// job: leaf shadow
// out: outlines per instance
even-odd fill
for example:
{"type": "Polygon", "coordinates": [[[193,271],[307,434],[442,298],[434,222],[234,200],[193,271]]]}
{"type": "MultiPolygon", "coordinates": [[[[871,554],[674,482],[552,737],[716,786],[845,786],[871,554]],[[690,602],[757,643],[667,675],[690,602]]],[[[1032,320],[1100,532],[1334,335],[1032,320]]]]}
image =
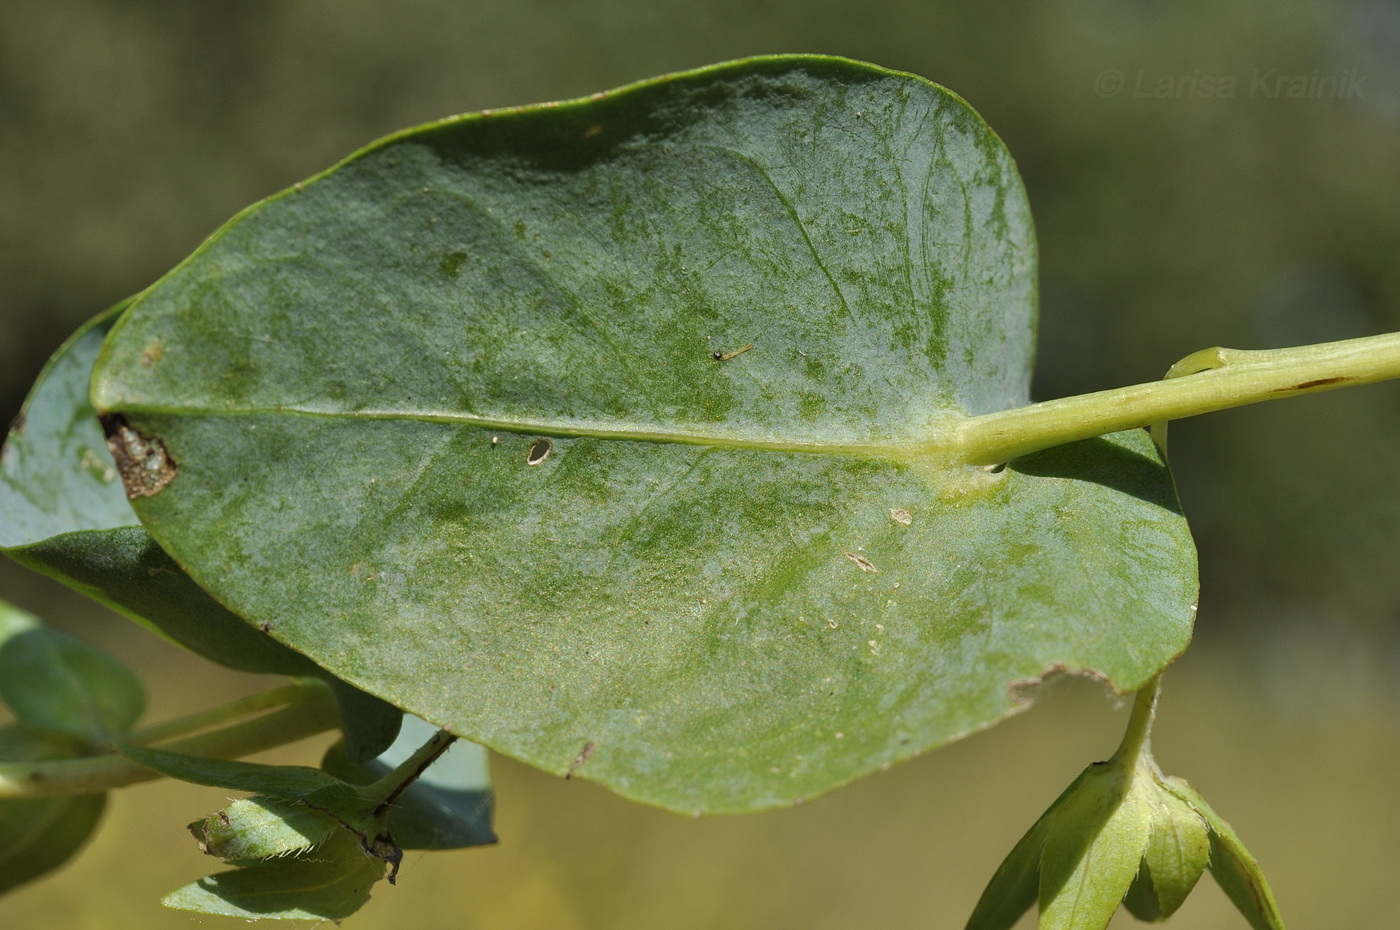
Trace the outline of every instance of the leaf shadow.
{"type": "MultiPolygon", "coordinates": [[[[1105,437],[1096,437],[1033,453],[1015,460],[1007,467],[1024,475],[1091,482],[1139,499],[1178,515],[1182,513],[1175,487],[1169,468],[1146,448],[1133,448],[1126,442],[1105,437]]],[[[1133,443],[1142,447],[1145,443],[1133,443]]]]}

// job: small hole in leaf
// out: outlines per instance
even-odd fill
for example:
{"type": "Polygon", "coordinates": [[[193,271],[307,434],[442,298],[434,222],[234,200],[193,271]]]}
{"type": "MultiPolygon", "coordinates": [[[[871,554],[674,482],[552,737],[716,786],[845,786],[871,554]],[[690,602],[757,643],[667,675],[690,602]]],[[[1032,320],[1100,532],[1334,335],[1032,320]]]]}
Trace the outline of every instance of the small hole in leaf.
{"type": "Polygon", "coordinates": [[[527,453],[527,465],[532,466],[537,466],[543,463],[549,456],[553,447],[551,439],[541,437],[534,441],[530,446],[527,453]]]}

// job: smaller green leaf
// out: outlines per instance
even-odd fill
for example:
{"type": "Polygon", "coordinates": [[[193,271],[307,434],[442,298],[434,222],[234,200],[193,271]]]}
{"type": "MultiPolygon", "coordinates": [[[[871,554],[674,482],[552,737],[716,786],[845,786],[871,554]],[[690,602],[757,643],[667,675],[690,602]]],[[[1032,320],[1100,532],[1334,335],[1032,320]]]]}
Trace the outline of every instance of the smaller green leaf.
{"type": "Polygon", "coordinates": [[[37,617],[16,607],[0,598],[0,645],[10,638],[20,633],[41,627],[42,623],[37,617]]]}
{"type": "Polygon", "coordinates": [[[318,677],[325,681],[332,691],[338,707],[347,756],[356,761],[370,760],[388,750],[399,736],[404,714],[399,708],[365,692],[318,668],[318,677]]]}
{"type": "Polygon", "coordinates": [[[76,796],[18,800],[0,800],[0,894],[44,875],[62,865],[80,850],[95,830],[106,805],[106,793],[76,796]]]}
{"type": "Polygon", "coordinates": [[[1138,872],[1123,900],[1123,905],[1139,920],[1145,922],[1161,922],[1169,916],[1164,913],[1148,866],[1145,860],[1140,864],[1138,872]]]}
{"type": "Polygon", "coordinates": [[[317,769],[303,766],[275,766],[227,760],[212,759],[148,748],[120,745],[119,751],[138,763],[170,777],[207,786],[227,788],[289,800],[300,800],[326,788],[353,793],[353,789],[343,781],[317,769]]]}
{"type": "Polygon", "coordinates": [[[1255,930],[1284,930],[1284,923],[1268,883],[1257,862],[1245,847],[1228,823],[1219,817],[1196,790],[1181,778],[1167,778],[1165,787],[1196,811],[1204,820],[1209,832],[1210,848],[1210,869],[1218,884],[1255,930]]]}
{"type": "Polygon", "coordinates": [[[254,862],[276,857],[304,854],[330,837],[340,827],[335,819],[302,803],[264,796],[235,800],[230,806],[188,826],[204,853],[235,863],[254,862]]]}
{"type": "Polygon", "coordinates": [[[21,721],[31,727],[69,734],[101,745],[110,742],[129,730],[144,712],[145,694],[139,679],[123,664],[97,648],[61,632],[45,628],[32,628],[8,637],[0,646],[0,694],[21,721]]]}
{"type": "Polygon", "coordinates": [[[165,905],[176,909],[249,919],[278,919],[293,920],[322,919],[339,920],[353,914],[368,901],[372,887],[383,876],[386,863],[365,853],[356,837],[340,829],[319,846],[302,857],[281,859],[208,876],[171,893],[162,900],[165,905]]]}
{"type": "MultiPolygon", "coordinates": [[[[396,801],[387,822],[395,842],[403,849],[454,849],[493,844],[498,840],[492,828],[494,801],[485,747],[459,739],[412,783],[396,801]]],[[[434,734],[437,728],[417,717],[405,716],[402,732],[392,748],[370,763],[352,763],[347,757],[342,744],[337,743],[328,750],[322,764],[327,771],[356,785],[366,785],[384,776],[434,734]]]]}
{"type": "Polygon", "coordinates": [[[1193,807],[1175,795],[1148,774],[1142,781],[1153,811],[1152,832],[1138,875],[1124,900],[1124,904],[1140,920],[1154,922],[1167,919],[1181,906],[1208,865],[1210,857],[1210,842],[1205,822],[1193,807]]]}
{"type": "Polygon", "coordinates": [[[377,801],[362,796],[355,787],[323,771],[303,766],[275,766],[198,757],[143,747],[117,746],[119,750],[134,761],[170,777],[205,785],[244,791],[285,801],[297,802],[332,819],[358,838],[364,850],[397,868],[403,851],[386,834],[386,813],[377,801]]]}
{"type": "Polygon", "coordinates": [[[1036,901],[1039,889],[1040,860],[1051,820],[1058,806],[1082,784],[1091,769],[1083,772],[1061,793],[1020,840],[1002,863],[984,891],[966,925],[965,930],[1009,930],[1036,901]]]}
{"type": "Polygon", "coordinates": [[[1041,858],[1040,883],[1040,930],[1104,930],[1133,881],[1149,841],[1152,811],[1140,791],[1131,791],[1131,774],[1115,763],[1095,763],[1082,776],[1082,783],[1058,804],[1051,817],[1041,858]]]}
{"type": "Polygon", "coordinates": [[[966,925],[965,930],[1009,930],[1036,901],[1038,893],[1039,863],[1049,823],[1047,811],[1032,827],[1015,846],[998,868],[984,891],[966,925]]]}
{"type": "MultiPolygon", "coordinates": [[[[57,869],[76,853],[93,833],[106,804],[106,794],[48,798],[0,800],[0,894],[57,869]]],[[[0,728],[0,761],[35,761],[75,757],[82,750],[82,745],[63,737],[30,730],[21,726],[0,728]]],[[[0,625],[5,622],[0,611],[0,625]]]]}

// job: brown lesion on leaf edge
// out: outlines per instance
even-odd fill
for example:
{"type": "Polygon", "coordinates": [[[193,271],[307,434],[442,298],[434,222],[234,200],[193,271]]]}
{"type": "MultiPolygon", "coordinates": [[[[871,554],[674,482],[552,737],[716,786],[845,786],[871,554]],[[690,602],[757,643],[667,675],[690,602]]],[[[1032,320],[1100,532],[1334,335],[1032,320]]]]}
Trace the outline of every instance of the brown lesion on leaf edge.
{"type": "Polygon", "coordinates": [[[4,437],[0,437],[0,461],[8,465],[14,453],[10,440],[21,435],[25,427],[27,416],[27,404],[22,406],[10,423],[8,431],[4,437]]]}
{"type": "Polygon", "coordinates": [[[178,474],[179,467],[160,437],[147,435],[136,428],[122,415],[110,414],[100,417],[107,443],[129,499],[154,496],[166,487],[178,474]]]}
{"type": "Polygon", "coordinates": [[[1090,668],[1074,668],[1062,662],[1054,662],[1038,675],[1012,681],[1007,689],[1009,697],[1020,708],[1024,708],[1035,702],[1045,690],[1068,678],[1084,678],[1099,682],[1117,694],[1122,694],[1108,676],[1096,669],[1090,668]]]}
{"type": "Polygon", "coordinates": [[[591,740],[587,740],[583,745],[581,749],[569,766],[564,778],[568,779],[591,758],[597,747],[596,743],[591,740]]]}

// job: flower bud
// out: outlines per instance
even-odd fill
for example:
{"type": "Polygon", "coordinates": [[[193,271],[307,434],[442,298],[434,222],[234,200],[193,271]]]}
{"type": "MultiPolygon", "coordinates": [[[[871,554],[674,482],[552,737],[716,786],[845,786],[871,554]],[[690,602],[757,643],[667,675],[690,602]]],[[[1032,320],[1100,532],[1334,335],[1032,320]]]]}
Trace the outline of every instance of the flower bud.
{"type": "Polygon", "coordinates": [[[1210,858],[1210,843],[1206,823],[1191,805],[1175,795],[1157,779],[1157,773],[1151,772],[1148,777],[1139,779],[1149,797],[1147,802],[1152,810],[1151,835],[1137,875],[1123,903],[1140,920],[1152,922],[1165,920],[1180,907],[1206,868],[1210,858]]]}
{"type": "Polygon", "coordinates": [[[235,801],[228,807],[188,826],[199,844],[201,851],[233,863],[255,862],[274,857],[303,854],[322,843],[340,827],[335,820],[298,802],[262,796],[235,801]]]}
{"type": "Polygon", "coordinates": [[[1207,867],[1255,930],[1285,930],[1276,905],[1260,869],[1230,828],[1185,781],[1162,775],[1145,744],[1136,744],[1132,753],[1090,766],[1071,784],[1013,849],[988,885],[966,926],[966,930],[1009,930],[1033,903],[1039,901],[1039,930],[1105,930],[1121,902],[1141,921],[1165,921],[1180,907],[1207,867]]]}

